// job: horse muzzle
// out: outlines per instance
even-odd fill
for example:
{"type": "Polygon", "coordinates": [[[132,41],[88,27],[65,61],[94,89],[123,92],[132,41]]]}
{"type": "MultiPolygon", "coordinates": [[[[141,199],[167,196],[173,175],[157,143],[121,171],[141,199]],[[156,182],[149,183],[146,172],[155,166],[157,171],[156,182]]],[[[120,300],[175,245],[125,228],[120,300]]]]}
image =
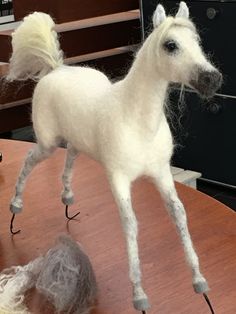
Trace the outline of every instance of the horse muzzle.
{"type": "Polygon", "coordinates": [[[217,90],[221,87],[222,83],[222,74],[217,70],[209,71],[201,70],[203,71],[199,71],[197,78],[191,81],[190,80],[190,85],[204,98],[209,98],[213,97],[217,90]]]}

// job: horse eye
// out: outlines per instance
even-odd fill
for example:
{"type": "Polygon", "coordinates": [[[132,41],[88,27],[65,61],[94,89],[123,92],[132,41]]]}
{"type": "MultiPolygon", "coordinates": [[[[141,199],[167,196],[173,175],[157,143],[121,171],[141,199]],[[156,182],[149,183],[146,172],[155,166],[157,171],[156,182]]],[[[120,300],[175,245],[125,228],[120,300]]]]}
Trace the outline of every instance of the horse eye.
{"type": "Polygon", "coordinates": [[[164,43],[163,45],[165,50],[166,50],[170,53],[172,53],[176,51],[177,49],[178,51],[178,47],[176,43],[176,42],[173,41],[173,40],[169,40],[165,42],[164,43]]]}

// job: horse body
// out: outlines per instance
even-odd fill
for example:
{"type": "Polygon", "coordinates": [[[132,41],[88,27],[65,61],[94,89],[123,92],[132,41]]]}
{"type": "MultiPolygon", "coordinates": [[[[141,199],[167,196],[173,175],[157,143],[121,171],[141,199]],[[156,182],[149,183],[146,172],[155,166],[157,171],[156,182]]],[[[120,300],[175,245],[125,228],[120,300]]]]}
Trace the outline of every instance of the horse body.
{"type": "Polygon", "coordinates": [[[148,78],[144,81],[142,77],[131,81],[134,91],[129,91],[130,77],[113,85],[103,73],[94,69],[81,67],[61,66],[42,78],[36,86],[33,99],[32,116],[35,133],[39,143],[46,148],[56,147],[61,138],[69,143],[79,152],[83,152],[102,163],[108,172],[116,168],[123,171],[127,167],[126,173],[133,180],[142,175],[148,175],[155,164],[160,165],[161,159],[164,164],[169,161],[172,153],[171,134],[163,110],[163,101],[159,95],[158,84],[155,80],[155,89],[151,85],[152,79],[148,78]],[[153,89],[155,93],[148,102],[148,93],[153,93],[153,89]],[[138,102],[134,99],[139,93],[138,102]],[[136,90],[142,89],[141,93],[136,90]],[[129,95],[125,95],[128,90],[129,95]]]}
{"type": "Polygon", "coordinates": [[[10,63],[9,80],[30,78],[39,79],[33,98],[33,123],[38,144],[29,152],[17,181],[15,194],[12,200],[10,209],[14,214],[20,212],[23,206],[22,196],[27,177],[35,166],[50,155],[56,148],[61,139],[68,141],[66,162],[62,178],[63,184],[62,201],[66,206],[74,202],[71,186],[72,168],[74,159],[82,151],[101,163],[105,168],[112,191],[119,210],[122,225],[126,238],[129,263],[129,273],[133,289],[133,304],[136,309],[144,312],[150,305],[141,284],[141,274],[137,241],[138,227],[131,199],[131,183],[140,176],[145,175],[150,177],[160,192],[179,233],[187,260],[192,272],[192,281],[195,292],[202,293],[208,290],[207,280],[201,274],[197,255],[193,247],[187,224],[187,219],[184,207],[178,197],[170,169],[170,161],[173,149],[172,136],[164,112],[169,82],[176,82],[193,87],[204,97],[211,97],[221,84],[221,75],[206,58],[200,46],[196,30],[192,22],[188,19],[189,13],[185,3],[181,1],[177,17],[166,17],[163,6],[158,5],[153,17],[154,29],[138,52],[130,70],[124,79],[114,84],[101,72],[90,68],[70,67],[63,65],[63,60],[51,18],[45,14],[37,12],[27,17],[13,35],[13,53],[10,63]]]}

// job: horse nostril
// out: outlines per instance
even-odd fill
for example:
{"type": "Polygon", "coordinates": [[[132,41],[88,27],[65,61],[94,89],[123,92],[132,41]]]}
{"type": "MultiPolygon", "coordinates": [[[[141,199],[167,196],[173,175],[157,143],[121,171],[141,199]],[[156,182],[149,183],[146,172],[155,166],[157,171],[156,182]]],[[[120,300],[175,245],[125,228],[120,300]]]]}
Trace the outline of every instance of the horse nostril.
{"type": "Polygon", "coordinates": [[[204,78],[202,78],[204,83],[208,85],[209,84],[211,83],[211,77],[207,72],[207,74],[202,77],[204,78]]]}
{"type": "Polygon", "coordinates": [[[203,97],[210,98],[215,94],[217,90],[221,87],[223,79],[222,80],[222,75],[218,70],[208,71],[200,69],[199,68],[197,79],[193,78],[190,82],[191,86],[197,90],[203,97]]]}
{"type": "Polygon", "coordinates": [[[212,87],[218,89],[220,86],[221,88],[223,77],[222,79],[222,74],[218,71],[214,71],[212,76],[212,80],[211,83],[212,87]]]}
{"type": "Polygon", "coordinates": [[[206,87],[216,89],[220,87],[222,83],[222,76],[220,72],[216,70],[214,71],[206,71],[202,72],[199,76],[199,80],[200,84],[206,87]]]}

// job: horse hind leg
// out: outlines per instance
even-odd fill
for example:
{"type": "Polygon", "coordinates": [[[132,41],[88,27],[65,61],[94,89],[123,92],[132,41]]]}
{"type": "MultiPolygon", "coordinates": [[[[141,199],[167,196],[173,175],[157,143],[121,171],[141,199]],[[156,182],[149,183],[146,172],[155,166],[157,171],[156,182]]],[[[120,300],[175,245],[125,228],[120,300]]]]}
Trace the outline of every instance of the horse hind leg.
{"type": "Polygon", "coordinates": [[[65,165],[64,170],[62,177],[63,188],[62,195],[62,202],[66,207],[65,213],[66,217],[70,220],[76,217],[79,213],[76,214],[70,217],[68,213],[68,206],[72,205],[74,202],[74,195],[71,186],[72,175],[73,167],[74,162],[79,153],[78,152],[75,148],[73,148],[68,142],[67,149],[67,153],[65,165]]]}
{"type": "Polygon", "coordinates": [[[51,146],[50,148],[46,148],[40,144],[36,144],[29,152],[26,158],[24,163],[17,180],[15,188],[15,194],[11,201],[10,206],[10,211],[14,214],[18,213],[22,210],[23,206],[22,196],[27,178],[33,169],[37,164],[45,159],[50,156],[55,149],[55,146],[51,146]]]}

